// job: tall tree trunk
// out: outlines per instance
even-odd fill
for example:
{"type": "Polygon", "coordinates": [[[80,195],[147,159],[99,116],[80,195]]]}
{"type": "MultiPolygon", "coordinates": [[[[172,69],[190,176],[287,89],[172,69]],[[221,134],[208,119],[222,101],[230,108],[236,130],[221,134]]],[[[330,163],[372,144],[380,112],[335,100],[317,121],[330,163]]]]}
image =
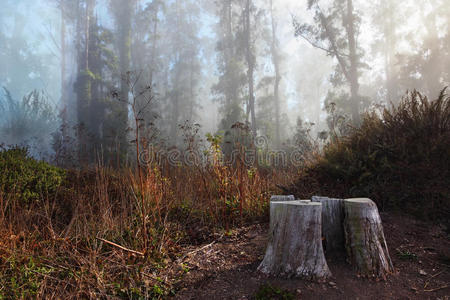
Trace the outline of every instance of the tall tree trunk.
{"type": "Polygon", "coordinates": [[[358,68],[359,60],[357,54],[357,48],[355,34],[355,24],[353,2],[352,0],[347,0],[347,33],[349,46],[350,62],[350,68],[349,73],[350,79],[351,99],[351,103],[352,119],[354,124],[360,124],[360,102],[359,89],[358,68]]]}
{"type": "Polygon", "coordinates": [[[387,92],[386,99],[388,103],[397,100],[398,90],[398,85],[396,73],[395,71],[394,60],[396,45],[395,29],[394,24],[394,16],[395,12],[392,4],[392,0],[384,0],[384,6],[386,9],[387,15],[384,19],[384,27],[385,49],[385,62],[386,84],[386,88],[387,92]]]}
{"type": "Polygon", "coordinates": [[[90,22],[91,18],[92,0],[86,0],[86,6],[85,27],[85,47],[84,52],[85,50],[84,57],[84,67],[85,71],[89,71],[89,54],[90,34],[90,22]]]}
{"type": "Polygon", "coordinates": [[[85,125],[83,134],[86,136],[86,143],[84,147],[86,152],[85,157],[87,163],[93,162],[95,159],[95,154],[92,147],[92,140],[88,139],[87,138],[91,136],[93,130],[90,116],[93,110],[92,103],[92,80],[89,60],[90,52],[91,40],[90,36],[91,30],[91,25],[93,14],[94,6],[96,0],[86,0],[85,32],[84,64],[82,94],[84,95],[83,104],[83,109],[82,116],[83,124],[85,125]]]}
{"type": "MultiPolygon", "coordinates": [[[[91,79],[91,101],[89,113],[90,117],[89,124],[90,132],[94,138],[93,143],[94,148],[92,152],[95,155],[100,149],[100,141],[102,134],[101,129],[101,125],[104,119],[104,111],[102,101],[102,80],[95,80],[91,79]]],[[[90,42],[89,68],[89,72],[98,78],[103,78],[102,70],[104,66],[102,60],[101,62],[102,51],[99,47],[98,38],[101,33],[101,29],[98,23],[97,17],[93,16],[91,17],[90,34],[91,35],[90,42]]],[[[99,157],[93,157],[94,161],[99,157]]]]}
{"type": "MultiPolygon", "coordinates": [[[[74,91],[76,94],[76,109],[77,107],[76,116],[77,123],[81,123],[80,117],[81,111],[82,96],[80,92],[80,80],[83,70],[83,66],[81,62],[83,53],[81,40],[82,38],[82,26],[83,28],[81,13],[81,6],[82,0],[77,0],[76,11],[76,29],[75,40],[74,42],[76,46],[77,73],[76,87],[74,85],[74,91]]],[[[79,141],[78,139],[78,144],[81,144],[80,137],[78,135],[79,141]]]]}
{"type": "Polygon", "coordinates": [[[157,46],[158,26],[158,17],[159,5],[156,5],[154,11],[154,16],[153,14],[154,19],[152,48],[151,53],[151,60],[149,82],[151,87],[153,87],[153,76],[155,68],[154,63],[155,65],[156,52],[157,46]]]}
{"type": "Polygon", "coordinates": [[[62,129],[62,133],[61,131],[64,146],[65,142],[64,140],[67,135],[68,113],[67,108],[68,110],[68,103],[66,87],[66,29],[65,16],[64,1],[60,1],[60,9],[61,27],[60,32],[61,54],[61,84],[60,82],[61,88],[61,103],[62,111],[61,109],[62,129]]]}
{"type": "MultiPolygon", "coordinates": [[[[235,50],[233,32],[233,14],[232,16],[233,5],[232,0],[228,0],[226,7],[225,15],[226,23],[226,36],[225,40],[226,42],[224,51],[225,59],[225,76],[232,76],[231,80],[234,80],[233,60],[235,57],[235,50]]],[[[226,100],[225,108],[226,113],[232,114],[238,100],[238,91],[233,88],[227,90],[225,94],[226,100]]],[[[231,120],[233,123],[240,120],[231,120]]],[[[234,87],[233,82],[230,86],[234,87]]],[[[231,126],[232,124],[228,124],[231,126]]],[[[229,128],[225,128],[228,130],[229,128]]]]}
{"type": "Polygon", "coordinates": [[[275,71],[274,92],[275,117],[275,126],[276,130],[275,135],[276,133],[275,142],[277,147],[279,147],[281,143],[280,140],[281,139],[280,132],[280,106],[279,91],[279,87],[281,79],[279,58],[278,47],[278,42],[276,30],[277,30],[277,26],[274,15],[273,0],[270,0],[271,25],[272,29],[272,39],[271,48],[272,60],[274,67],[275,71]]]}
{"type": "Polygon", "coordinates": [[[90,32],[90,21],[93,11],[95,0],[85,0],[84,18],[80,12],[80,6],[83,1],[78,1],[78,5],[77,34],[78,69],[77,90],[77,110],[78,132],[78,153],[80,162],[87,162],[91,154],[87,147],[89,143],[87,139],[89,126],[89,112],[91,101],[91,83],[89,67],[89,54],[90,32]],[[84,47],[81,46],[82,35],[84,42],[84,47]]]}
{"type": "Polygon", "coordinates": [[[256,121],[255,106],[254,83],[254,76],[255,58],[251,48],[251,22],[250,18],[251,0],[247,0],[245,10],[245,21],[246,45],[246,58],[248,66],[248,73],[247,71],[249,90],[249,96],[248,109],[250,113],[251,123],[251,129],[254,136],[256,136],[256,121]]]}
{"type": "MultiPolygon", "coordinates": [[[[117,18],[118,37],[119,59],[119,70],[122,77],[126,77],[130,71],[131,51],[131,23],[133,8],[133,1],[124,1],[120,8],[116,8],[123,10],[117,14],[123,17],[117,18]]],[[[121,108],[118,117],[118,128],[117,132],[118,136],[119,150],[122,156],[126,155],[127,149],[127,139],[126,139],[128,124],[128,103],[130,90],[126,80],[121,80],[120,89],[121,108]]]]}
{"type": "Polygon", "coordinates": [[[193,58],[191,55],[190,62],[190,74],[189,93],[189,107],[188,120],[193,121],[194,115],[194,108],[195,104],[194,93],[194,65],[193,58]]]}
{"type": "Polygon", "coordinates": [[[175,79],[172,85],[172,110],[171,114],[172,120],[170,126],[171,126],[170,133],[170,137],[173,141],[177,141],[176,137],[177,131],[180,112],[179,113],[180,99],[179,87],[180,81],[180,72],[181,72],[179,64],[180,64],[180,37],[179,32],[180,34],[179,13],[179,1],[177,0],[175,1],[176,9],[176,25],[175,23],[176,28],[175,47],[175,60],[174,64],[175,72],[175,79]]]}
{"type": "Polygon", "coordinates": [[[171,112],[170,131],[170,138],[172,142],[177,143],[177,133],[179,118],[179,114],[180,98],[179,91],[177,90],[179,82],[179,74],[178,76],[179,71],[177,71],[174,86],[172,86],[171,98],[172,102],[171,112]]]}

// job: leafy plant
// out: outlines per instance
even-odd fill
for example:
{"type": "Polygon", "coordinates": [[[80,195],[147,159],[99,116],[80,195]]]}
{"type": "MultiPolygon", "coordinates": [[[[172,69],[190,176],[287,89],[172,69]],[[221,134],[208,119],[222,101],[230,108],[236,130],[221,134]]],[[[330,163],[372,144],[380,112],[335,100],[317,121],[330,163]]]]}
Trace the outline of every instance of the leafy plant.
{"type": "Polygon", "coordinates": [[[15,147],[10,149],[0,151],[0,170],[2,170],[0,177],[0,188],[4,194],[15,195],[23,204],[27,204],[55,194],[58,188],[62,183],[65,177],[65,171],[49,164],[45,162],[36,160],[30,157],[26,148],[15,147]]]}
{"type": "Polygon", "coordinates": [[[53,272],[52,268],[42,266],[31,257],[22,258],[11,256],[6,261],[5,267],[0,274],[0,284],[3,288],[0,291],[0,299],[25,299],[37,297],[41,284],[42,278],[53,272]]]}

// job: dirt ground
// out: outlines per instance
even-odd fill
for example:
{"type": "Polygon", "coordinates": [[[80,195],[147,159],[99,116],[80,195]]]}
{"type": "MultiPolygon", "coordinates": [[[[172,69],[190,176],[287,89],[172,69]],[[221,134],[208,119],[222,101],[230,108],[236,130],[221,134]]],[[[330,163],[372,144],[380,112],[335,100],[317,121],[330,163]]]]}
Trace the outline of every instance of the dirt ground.
{"type": "Polygon", "coordinates": [[[360,278],[345,261],[327,261],[334,277],[322,283],[310,282],[299,279],[284,279],[270,278],[256,271],[265,252],[268,224],[256,224],[235,230],[231,235],[217,237],[214,242],[188,250],[182,260],[182,265],[186,273],[177,286],[179,290],[174,299],[254,299],[261,286],[268,284],[280,290],[286,290],[297,299],[450,299],[450,237],[440,226],[418,221],[411,217],[388,214],[382,214],[384,229],[390,253],[397,272],[384,281],[360,278]]]}

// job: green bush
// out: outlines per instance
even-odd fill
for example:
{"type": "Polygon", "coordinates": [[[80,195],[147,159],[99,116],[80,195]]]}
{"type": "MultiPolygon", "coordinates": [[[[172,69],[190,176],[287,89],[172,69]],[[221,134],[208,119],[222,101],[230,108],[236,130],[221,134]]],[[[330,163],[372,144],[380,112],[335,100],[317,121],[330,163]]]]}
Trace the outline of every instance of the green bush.
{"type": "Polygon", "coordinates": [[[409,93],[398,106],[379,112],[372,112],[365,115],[361,127],[353,129],[351,134],[327,146],[321,159],[307,170],[307,174],[314,177],[314,182],[305,184],[306,178],[300,179],[296,185],[297,194],[301,194],[300,187],[316,185],[317,189],[307,193],[319,193],[345,197],[370,197],[383,209],[396,209],[423,217],[445,219],[450,219],[450,98],[443,91],[438,99],[431,101],[417,92],[409,93]]]}
{"type": "Polygon", "coordinates": [[[49,164],[43,161],[39,161],[29,157],[27,149],[17,147],[0,151],[0,190],[4,196],[11,196],[20,200],[21,204],[29,204],[40,199],[53,196],[56,193],[57,189],[62,183],[65,177],[65,171],[49,164]]]}

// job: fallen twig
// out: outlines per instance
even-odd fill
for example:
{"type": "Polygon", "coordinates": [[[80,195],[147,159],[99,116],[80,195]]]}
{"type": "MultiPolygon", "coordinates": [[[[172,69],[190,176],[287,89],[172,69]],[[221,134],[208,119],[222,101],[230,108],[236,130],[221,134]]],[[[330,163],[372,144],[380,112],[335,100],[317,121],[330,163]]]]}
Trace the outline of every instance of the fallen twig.
{"type": "Polygon", "coordinates": [[[201,247],[197,249],[187,253],[182,257],[177,260],[177,262],[181,262],[182,261],[188,256],[194,254],[211,246],[218,242],[224,235],[223,233],[218,239],[212,242],[211,243],[201,247]]]}
{"type": "Polygon", "coordinates": [[[118,248],[124,251],[137,255],[141,256],[145,256],[144,253],[137,251],[129,249],[117,244],[107,240],[97,237],[96,237],[97,239],[110,245],[118,248]]]}
{"type": "Polygon", "coordinates": [[[431,279],[443,273],[445,271],[440,271],[442,272],[439,272],[431,276],[426,282],[424,286],[424,289],[426,289],[428,285],[429,284],[431,279]]]}
{"type": "Polygon", "coordinates": [[[450,285],[446,285],[436,288],[432,289],[424,290],[424,292],[432,292],[436,291],[450,287],[450,285]]]}

